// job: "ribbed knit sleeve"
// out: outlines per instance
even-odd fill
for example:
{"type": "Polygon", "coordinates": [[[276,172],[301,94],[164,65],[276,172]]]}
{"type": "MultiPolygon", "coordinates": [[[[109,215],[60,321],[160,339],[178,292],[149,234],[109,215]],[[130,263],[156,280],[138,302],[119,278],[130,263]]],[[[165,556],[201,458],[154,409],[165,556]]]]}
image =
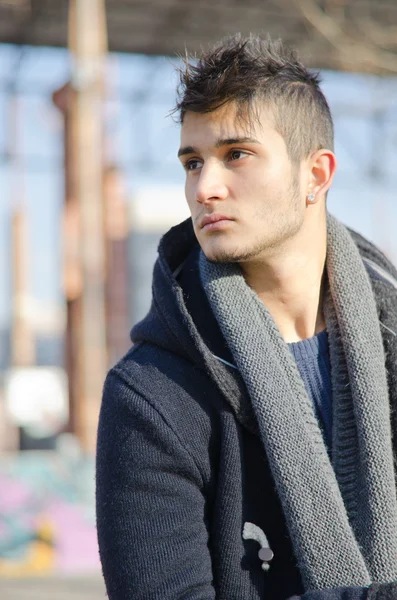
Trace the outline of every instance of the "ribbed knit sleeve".
{"type": "Polygon", "coordinates": [[[368,588],[358,587],[348,587],[308,592],[301,596],[292,596],[289,600],[397,600],[397,582],[381,584],[377,583],[373,584],[368,588]]]}
{"type": "Polygon", "coordinates": [[[117,375],[111,372],[108,376],[105,385],[98,434],[96,485],[97,523],[100,554],[109,600],[174,600],[179,597],[188,600],[213,600],[215,596],[212,580],[211,560],[208,548],[208,536],[204,515],[204,500],[200,472],[176,434],[154,408],[117,375]]]}

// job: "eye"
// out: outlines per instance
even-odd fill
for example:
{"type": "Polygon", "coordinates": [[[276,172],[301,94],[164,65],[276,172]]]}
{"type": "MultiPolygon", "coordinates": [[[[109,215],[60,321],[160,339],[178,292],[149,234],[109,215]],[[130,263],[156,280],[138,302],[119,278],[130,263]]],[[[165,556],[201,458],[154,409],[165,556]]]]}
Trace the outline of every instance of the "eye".
{"type": "Polygon", "coordinates": [[[240,159],[248,155],[248,153],[241,150],[231,150],[229,154],[230,159],[233,161],[239,160],[240,159]]]}
{"type": "Polygon", "coordinates": [[[197,159],[190,159],[184,164],[184,168],[188,171],[194,171],[202,167],[203,162],[197,159]]]}

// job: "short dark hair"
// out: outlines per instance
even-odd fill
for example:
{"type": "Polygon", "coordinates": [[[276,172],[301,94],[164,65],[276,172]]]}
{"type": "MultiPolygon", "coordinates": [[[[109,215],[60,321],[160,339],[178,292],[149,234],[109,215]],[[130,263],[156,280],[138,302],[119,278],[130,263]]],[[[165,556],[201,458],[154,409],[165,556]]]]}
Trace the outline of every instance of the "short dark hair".
{"type": "Polygon", "coordinates": [[[186,112],[206,113],[211,112],[230,102],[236,102],[240,115],[247,106],[252,108],[253,100],[260,99],[269,104],[276,129],[284,137],[289,155],[292,161],[299,162],[315,151],[322,148],[333,150],[333,122],[329,106],[320,86],[321,79],[318,72],[311,72],[300,62],[294,50],[285,46],[282,41],[251,34],[247,39],[238,34],[226,38],[197,57],[186,57],[183,67],[179,70],[180,78],[178,89],[178,100],[175,110],[182,124],[186,112]]]}

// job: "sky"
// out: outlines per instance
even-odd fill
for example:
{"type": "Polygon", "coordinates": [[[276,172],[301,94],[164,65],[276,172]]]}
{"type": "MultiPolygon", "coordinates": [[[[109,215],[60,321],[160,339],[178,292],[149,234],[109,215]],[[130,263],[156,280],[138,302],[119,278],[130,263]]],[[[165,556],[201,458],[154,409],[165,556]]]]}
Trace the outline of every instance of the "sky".
{"type": "MultiPolygon", "coordinates": [[[[15,73],[19,48],[0,44],[0,329],[8,326],[10,318],[10,268],[9,227],[14,185],[18,185],[26,206],[29,222],[29,280],[30,294],[38,305],[51,308],[62,305],[60,278],[61,265],[60,232],[60,217],[63,199],[63,161],[62,118],[51,102],[51,93],[67,81],[70,73],[69,55],[65,49],[27,48],[20,64],[16,85],[18,102],[21,107],[17,143],[23,169],[17,180],[4,155],[10,136],[9,106],[5,89],[15,73]]],[[[336,150],[339,165],[334,184],[328,199],[329,210],[346,223],[379,244],[397,260],[397,196],[397,79],[323,71],[323,89],[329,101],[335,122],[336,150]]],[[[183,185],[184,173],[176,158],[179,139],[179,127],[169,115],[175,101],[176,76],[174,66],[176,61],[169,58],[114,54],[109,56],[107,68],[109,97],[106,108],[106,130],[112,141],[108,148],[109,159],[122,167],[132,203],[134,191],[148,187],[158,189],[158,203],[162,202],[161,189],[169,185],[183,185]]]]}

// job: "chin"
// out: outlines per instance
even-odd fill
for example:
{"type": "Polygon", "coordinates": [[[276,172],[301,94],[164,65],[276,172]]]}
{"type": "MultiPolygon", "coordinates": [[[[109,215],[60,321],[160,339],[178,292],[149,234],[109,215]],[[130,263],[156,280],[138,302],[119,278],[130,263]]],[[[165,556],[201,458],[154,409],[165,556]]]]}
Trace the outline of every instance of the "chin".
{"type": "Polygon", "coordinates": [[[224,246],[212,246],[204,243],[201,247],[204,254],[209,261],[215,263],[226,263],[239,262],[249,257],[251,253],[248,253],[241,248],[237,247],[232,248],[224,246]]]}

